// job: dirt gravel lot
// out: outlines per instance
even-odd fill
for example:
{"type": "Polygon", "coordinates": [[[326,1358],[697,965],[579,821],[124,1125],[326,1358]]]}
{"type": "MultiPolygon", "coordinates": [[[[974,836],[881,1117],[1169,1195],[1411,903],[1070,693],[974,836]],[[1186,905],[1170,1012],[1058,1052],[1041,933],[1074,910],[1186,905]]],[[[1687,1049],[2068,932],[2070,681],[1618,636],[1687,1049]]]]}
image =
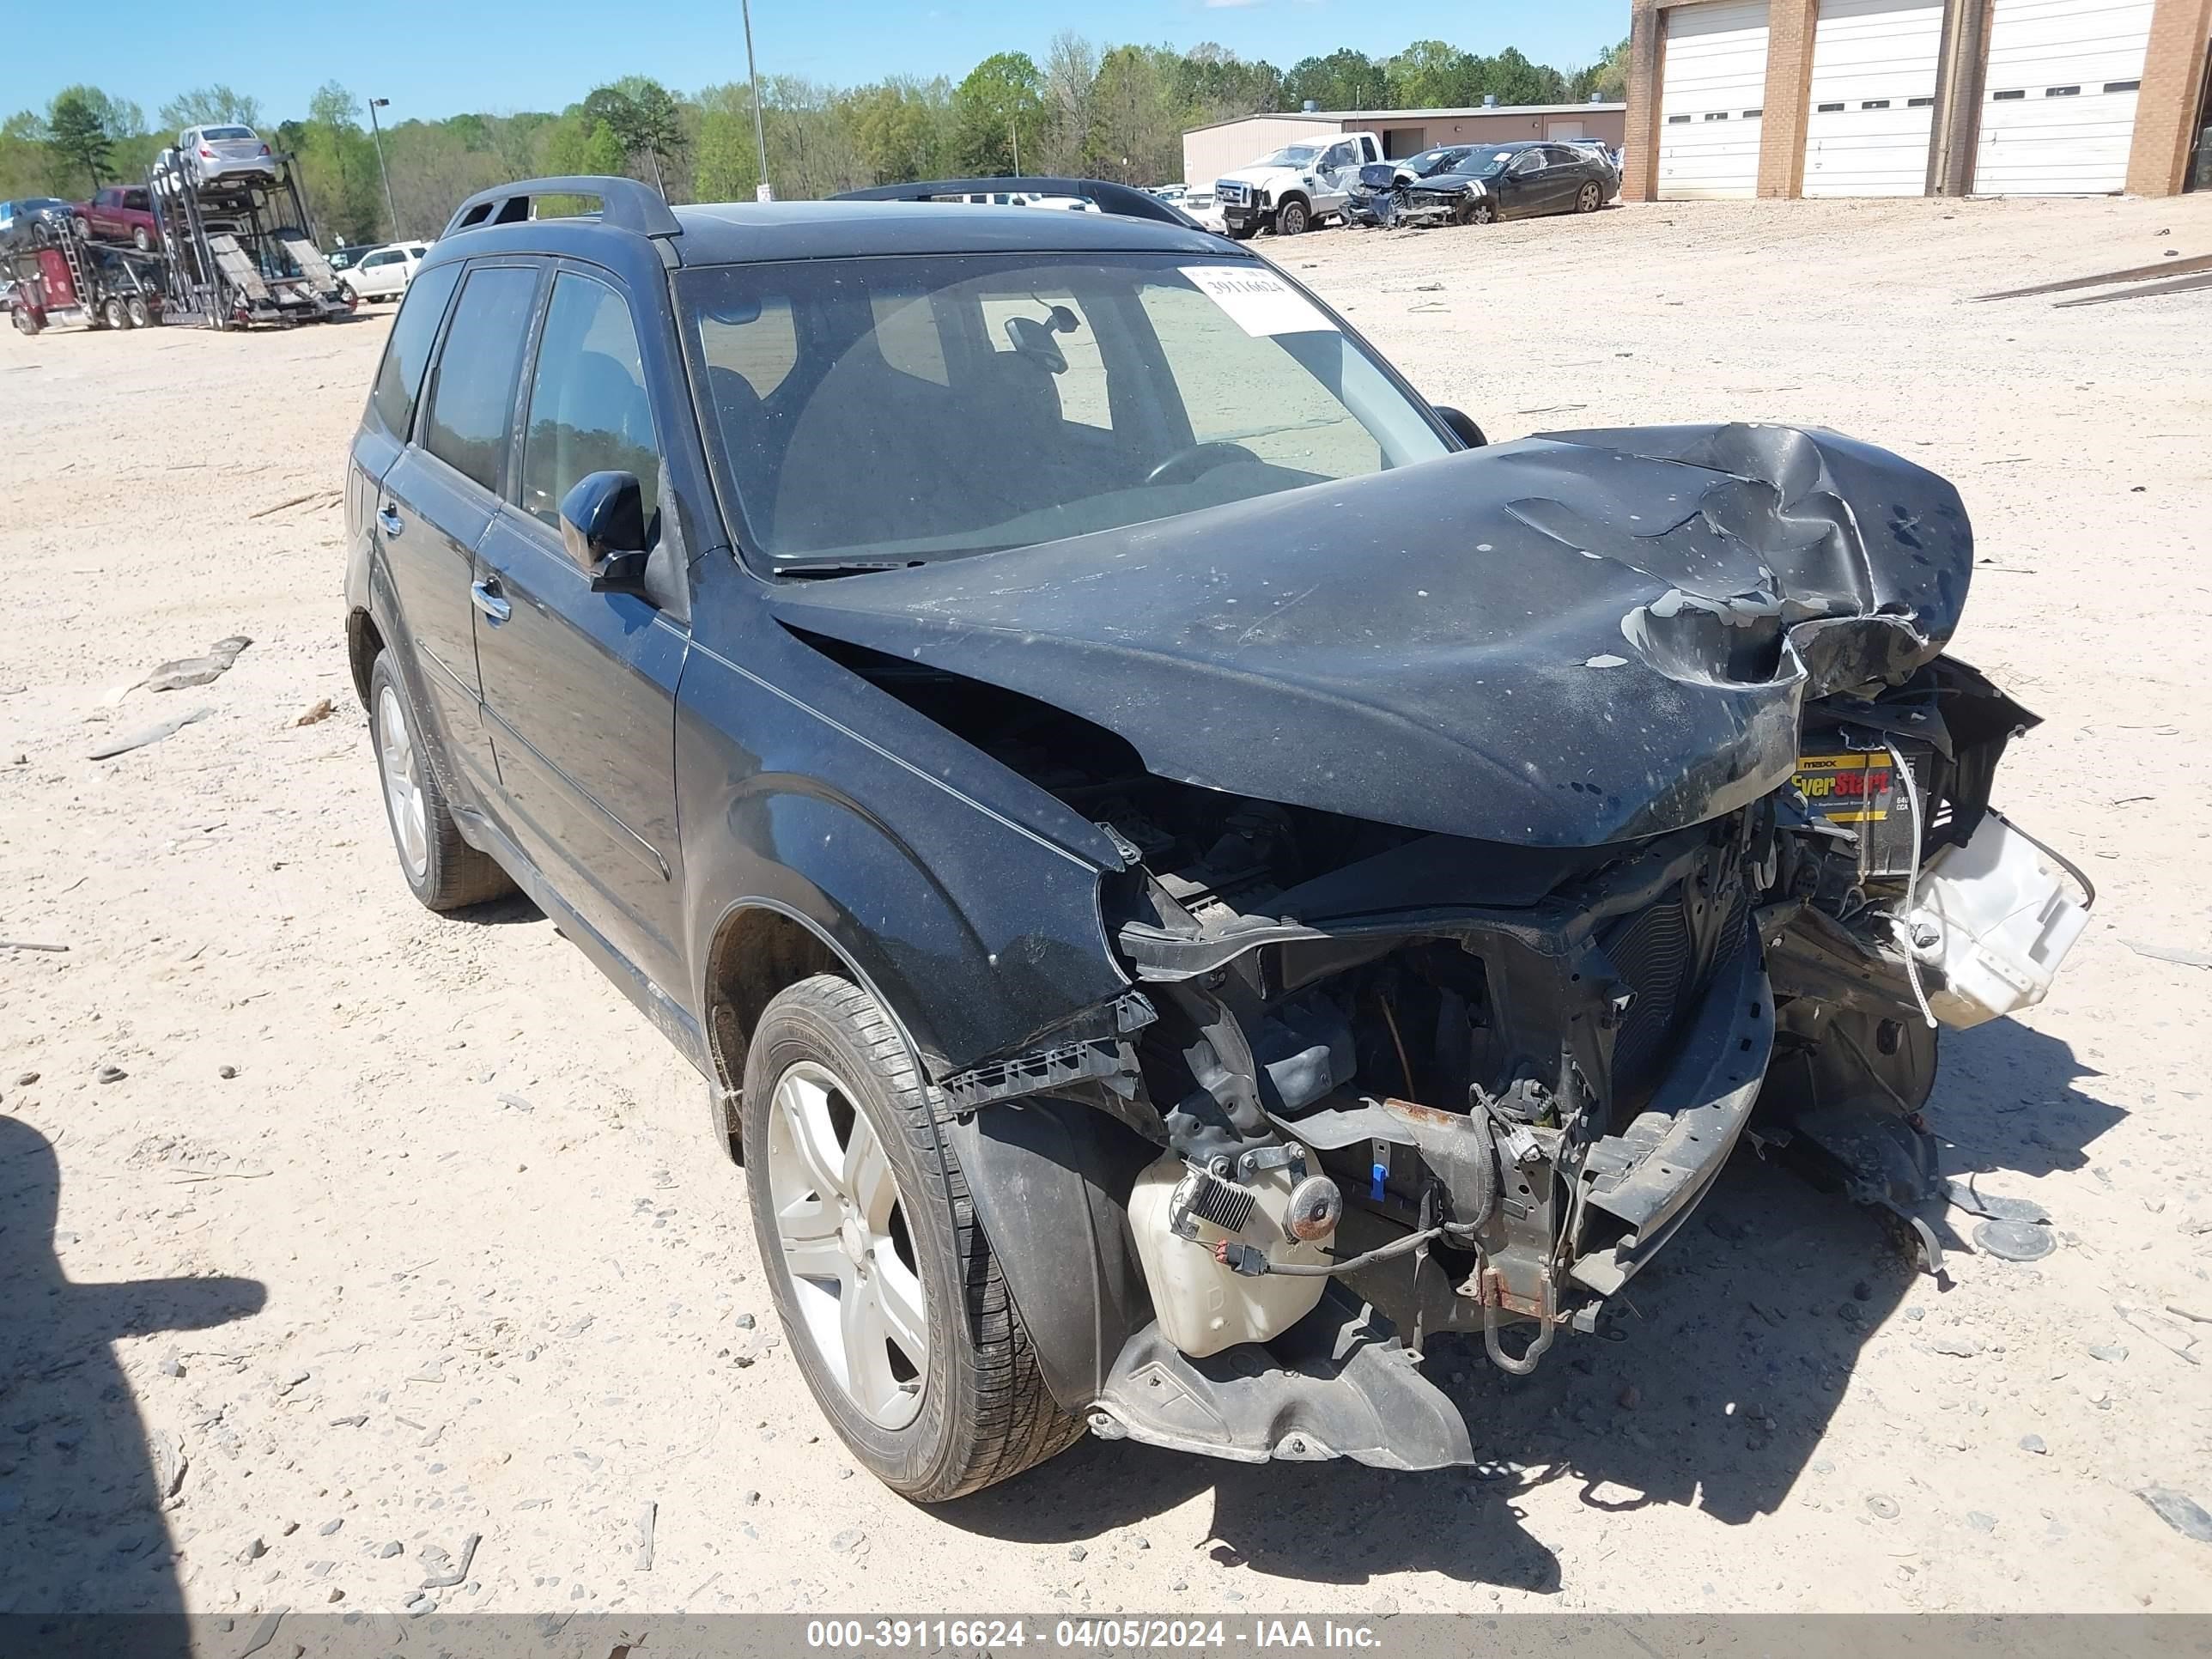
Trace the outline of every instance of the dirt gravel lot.
{"type": "Polygon", "coordinates": [[[2212,249],[2212,197],[2161,203],[1805,203],[1622,208],[1598,217],[1423,234],[1329,233],[1261,246],[1341,307],[1432,397],[1466,407],[1498,438],[1570,426],[1768,418],[1839,427],[1955,478],[1980,535],[1974,598],[1955,647],[2046,719],[2007,763],[2000,802],[2091,869],[2102,900],[2054,996],[2028,1018],[1950,1037],[1933,1113],[1953,1171],[2048,1207],[2061,1245],[2030,1267],[1974,1255],[1955,1212],[1948,1285],[1915,1275],[1870,1218],[1741,1155],[1696,1225],[1634,1290],[1625,1341],[1566,1340],[1527,1382],[1437,1345],[1491,1464],[1475,1474],[1394,1478],[1350,1465],[1243,1468],[1093,1441],[1014,1483],[934,1512],[893,1499],[841,1455],[775,1334],[736,1173],[708,1145],[702,1085],[615,990],[526,905],[453,921],[421,911],[398,878],[340,644],[342,459],[387,325],[376,319],[288,334],[0,337],[0,939],[69,948],[0,957],[0,1608],[402,1609],[437,1561],[483,1538],[446,1609],[1369,1610],[2212,1609],[2212,1545],[2185,1537],[2138,1493],[2163,1486],[2212,1508],[2212,1031],[2204,662],[2212,653],[2212,292],[2063,311],[2042,300],[1970,305],[1980,291],[2212,249]],[[234,633],[253,642],[213,685],[109,701],[113,690],[234,633]],[[115,760],[87,759],[101,740],[200,708],[207,717],[115,760]]]}

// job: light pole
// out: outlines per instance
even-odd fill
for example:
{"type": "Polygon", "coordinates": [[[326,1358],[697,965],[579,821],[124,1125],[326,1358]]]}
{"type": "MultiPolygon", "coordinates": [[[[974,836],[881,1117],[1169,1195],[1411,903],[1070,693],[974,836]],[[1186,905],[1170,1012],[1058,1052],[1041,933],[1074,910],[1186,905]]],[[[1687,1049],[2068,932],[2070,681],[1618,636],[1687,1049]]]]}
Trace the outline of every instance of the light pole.
{"type": "Polygon", "coordinates": [[[758,159],[759,181],[757,186],[757,199],[765,201],[773,200],[772,186],[769,181],[764,134],[764,127],[750,15],[750,0],[741,0],[758,159]]]}
{"type": "Polygon", "coordinates": [[[368,112],[372,125],[372,131],[393,239],[398,240],[401,234],[380,141],[380,131],[376,112],[380,108],[388,106],[390,100],[384,98],[372,98],[368,100],[368,112]]]}

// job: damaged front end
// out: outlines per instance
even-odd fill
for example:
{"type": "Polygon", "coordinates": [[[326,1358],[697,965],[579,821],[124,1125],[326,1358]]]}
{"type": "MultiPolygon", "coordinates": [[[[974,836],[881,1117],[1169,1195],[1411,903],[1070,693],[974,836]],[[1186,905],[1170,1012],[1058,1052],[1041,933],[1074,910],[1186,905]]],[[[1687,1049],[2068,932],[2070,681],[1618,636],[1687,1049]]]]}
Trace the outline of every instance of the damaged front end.
{"type": "Polygon", "coordinates": [[[782,607],[793,631],[1108,830],[1124,858],[1100,890],[1105,930],[1131,990],[1109,1008],[1073,1012],[1052,1042],[939,1078],[953,1138],[1055,1395],[1100,1432],[1247,1461],[1346,1456],[1394,1469],[1469,1462],[1467,1425],[1417,1364],[1431,1334],[1477,1333],[1499,1367],[1531,1371],[1565,1326],[1583,1331],[1680,1228],[1747,1134],[1848,1196],[1911,1223],[1936,1174],[1924,1122],[1940,1023],[1966,1026],[2039,1000],[2093,902],[2086,880],[1990,809],[1996,766],[2033,717],[1943,649],[1965,599],[1972,543],[1955,493],[1932,475],[1827,434],[1741,427],[1565,434],[1120,533],[1120,552],[1068,543],[887,576],[782,607]],[[1365,508],[1314,538],[1316,497],[1365,508]]]}

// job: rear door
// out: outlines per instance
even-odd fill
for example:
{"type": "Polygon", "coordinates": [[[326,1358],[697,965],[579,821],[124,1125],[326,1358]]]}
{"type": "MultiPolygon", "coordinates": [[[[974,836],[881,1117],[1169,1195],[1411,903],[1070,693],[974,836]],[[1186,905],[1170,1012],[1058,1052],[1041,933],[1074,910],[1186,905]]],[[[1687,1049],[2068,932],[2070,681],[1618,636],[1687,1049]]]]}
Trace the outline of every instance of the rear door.
{"type": "Polygon", "coordinates": [[[471,776],[478,801],[492,799],[496,786],[492,746],[483,720],[471,599],[476,549],[496,514],[507,478],[516,384],[543,272],[540,261],[504,260],[471,264],[453,306],[421,402],[412,439],[385,476],[376,520],[387,569],[420,676],[416,690],[429,705],[420,712],[438,723],[448,756],[471,776]]]}
{"type": "Polygon", "coordinates": [[[674,757],[674,696],[690,642],[680,563],[665,554],[656,559],[655,599],[592,591],[589,574],[563,550],[559,514],[562,498],[586,474],[611,470],[635,474],[644,492],[648,544],[660,544],[660,442],[638,338],[642,316],[616,277],[596,269],[563,263],[556,273],[526,386],[518,472],[483,540],[475,629],[482,683],[511,831],[580,915],[655,985],[684,1003],[674,757]]]}

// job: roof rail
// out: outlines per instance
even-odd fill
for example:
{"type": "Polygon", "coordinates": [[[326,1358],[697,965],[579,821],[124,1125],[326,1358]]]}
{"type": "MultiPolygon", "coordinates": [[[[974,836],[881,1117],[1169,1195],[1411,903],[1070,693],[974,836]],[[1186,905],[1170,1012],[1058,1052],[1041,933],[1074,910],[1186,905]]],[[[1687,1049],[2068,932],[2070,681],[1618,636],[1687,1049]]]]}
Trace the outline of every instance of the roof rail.
{"type": "Polygon", "coordinates": [[[843,192],[831,199],[925,202],[952,200],[968,195],[1036,194],[1078,198],[1088,201],[1104,212],[1195,229],[1204,228],[1195,220],[1172,204],[1135,187],[1099,179],[1022,175],[1017,176],[922,181],[882,185],[843,192]]]}
{"type": "Polygon", "coordinates": [[[599,222],[649,237],[676,237],[683,231],[663,197],[641,182],[624,177],[579,175],[542,178],[505,184],[477,192],[460,204],[446,228],[445,235],[475,228],[526,222],[532,217],[536,198],[550,196],[591,196],[600,200],[599,222]]]}

